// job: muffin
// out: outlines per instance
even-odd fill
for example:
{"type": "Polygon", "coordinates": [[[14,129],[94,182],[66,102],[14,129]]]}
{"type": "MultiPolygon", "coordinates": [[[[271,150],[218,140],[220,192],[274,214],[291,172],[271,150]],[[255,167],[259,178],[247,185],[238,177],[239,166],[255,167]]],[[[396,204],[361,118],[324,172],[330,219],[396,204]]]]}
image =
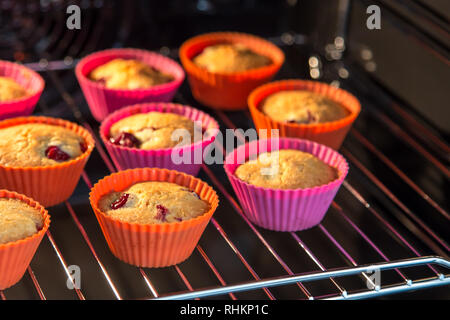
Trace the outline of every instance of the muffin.
{"type": "Polygon", "coordinates": [[[27,269],[43,237],[49,228],[50,222],[50,217],[47,211],[44,207],[32,199],[20,194],[6,190],[0,189],[0,290],[5,290],[20,281],[27,269]]]}
{"type": "Polygon", "coordinates": [[[180,59],[187,73],[193,96],[201,103],[214,109],[229,110],[241,110],[247,108],[247,97],[252,90],[270,80],[280,68],[284,61],[284,54],[278,47],[266,40],[249,34],[230,32],[217,32],[197,36],[185,41],[179,51],[180,59]]]}
{"type": "Polygon", "coordinates": [[[78,182],[87,161],[95,145],[94,139],[86,129],[72,122],[48,117],[19,117],[0,122],[0,188],[11,190],[24,194],[38,201],[45,206],[51,206],[67,200],[73,192],[78,182]]]}
{"type": "Polygon", "coordinates": [[[220,44],[207,47],[198,55],[192,61],[198,66],[206,69],[211,72],[237,72],[255,69],[271,64],[271,58],[259,54],[241,44],[233,44],[220,44]]]}
{"type": "Polygon", "coordinates": [[[349,130],[361,111],[361,105],[357,98],[347,91],[317,81],[297,80],[282,80],[263,85],[252,91],[248,98],[248,106],[257,131],[263,130],[268,134],[263,137],[270,137],[273,130],[278,130],[279,137],[289,137],[307,139],[323,144],[337,150],[342,144],[349,130]]]}
{"type": "Polygon", "coordinates": [[[278,189],[296,189],[300,188],[304,189],[327,184],[337,178],[336,169],[328,165],[318,158],[309,153],[291,149],[285,149],[283,150],[259,154],[257,159],[248,161],[237,168],[235,174],[238,178],[250,184],[260,187],[278,189]]]}
{"type": "Polygon", "coordinates": [[[0,102],[2,102],[14,100],[22,98],[28,95],[28,94],[27,90],[14,80],[14,79],[7,77],[0,76],[0,102]]]}
{"type": "Polygon", "coordinates": [[[98,121],[104,120],[107,116],[123,107],[139,103],[160,102],[168,102],[172,100],[177,90],[183,82],[185,75],[183,68],[175,61],[160,54],[145,50],[126,48],[120,49],[109,49],[93,53],[83,58],[76,66],[75,73],[80,86],[94,118],[98,121]]]}
{"type": "Polygon", "coordinates": [[[89,79],[102,83],[106,88],[113,89],[143,89],[170,82],[174,79],[171,75],[162,72],[136,59],[125,59],[117,58],[97,67],[89,73],[89,79]]]}
{"type": "Polygon", "coordinates": [[[341,105],[321,94],[304,90],[289,90],[277,92],[268,96],[263,102],[261,108],[262,112],[275,121],[304,124],[318,123],[322,123],[339,120],[349,115],[349,111],[341,105]]]}
{"type": "Polygon", "coordinates": [[[197,128],[192,120],[182,115],[172,113],[152,112],[146,113],[136,114],[122,119],[112,125],[110,129],[110,142],[116,145],[149,150],[154,149],[161,149],[190,144],[195,142],[195,138],[201,139],[201,128],[197,128]],[[185,130],[184,134],[179,136],[180,131],[175,132],[177,130],[185,130]],[[174,132],[178,138],[172,139],[174,132]]]}
{"type": "Polygon", "coordinates": [[[114,219],[129,223],[152,224],[178,222],[194,218],[203,214],[209,210],[209,204],[203,200],[194,192],[186,188],[176,184],[167,182],[153,182],[144,182],[135,184],[121,192],[113,192],[102,197],[99,202],[99,209],[104,213],[114,219]]]}
{"type": "Polygon", "coordinates": [[[40,211],[37,209],[20,200],[12,198],[0,198],[0,244],[11,242],[26,238],[38,232],[43,226],[44,219],[40,211]]]}
{"type": "Polygon", "coordinates": [[[55,165],[61,162],[77,158],[85,151],[87,147],[86,143],[82,137],[76,133],[66,128],[53,125],[38,123],[29,123],[4,128],[0,128],[0,165],[7,167],[26,167],[49,166],[55,165]]]}
{"type": "Polygon", "coordinates": [[[191,255],[218,205],[218,197],[216,193],[209,185],[197,178],[178,171],[156,168],[139,168],[117,172],[102,179],[92,188],[90,195],[90,202],[109,247],[115,256],[125,262],[134,265],[144,267],[164,267],[180,263],[191,255]]]}
{"type": "Polygon", "coordinates": [[[7,61],[0,60],[0,120],[14,117],[31,115],[43,91],[45,84],[43,78],[36,72],[20,64],[14,63],[7,61]]]}
{"type": "Polygon", "coordinates": [[[189,106],[170,103],[147,103],[126,107],[108,116],[102,123],[100,127],[100,136],[106,147],[116,167],[120,170],[135,168],[152,167],[172,169],[194,175],[198,173],[203,163],[203,156],[214,141],[219,131],[219,126],[216,120],[206,113],[189,106]],[[174,132],[174,141],[170,138],[174,132]]]}
{"type": "Polygon", "coordinates": [[[224,169],[246,217],[258,226],[275,231],[298,231],[310,228],[319,224],[324,217],[336,194],[343,182],[348,172],[348,165],[344,157],[332,149],[308,140],[288,138],[273,138],[267,139],[254,140],[238,147],[233,151],[227,154],[224,164],[224,169]],[[275,157],[267,157],[271,154],[275,157]]]}

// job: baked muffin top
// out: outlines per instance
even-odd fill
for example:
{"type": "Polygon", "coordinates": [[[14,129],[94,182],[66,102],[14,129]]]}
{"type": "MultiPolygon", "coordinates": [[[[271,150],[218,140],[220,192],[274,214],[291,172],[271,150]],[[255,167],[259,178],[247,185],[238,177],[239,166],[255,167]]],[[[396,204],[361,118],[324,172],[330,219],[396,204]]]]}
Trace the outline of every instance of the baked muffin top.
{"type": "Polygon", "coordinates": [[[110,142],[117,145],[145,149],[157,149],[168,148],[177,146],[190,144],[201,139],[202,135],[201,130],[192,120],[184,116],[173,113],[151,112],[147,113],[136,114],[122,119],[112,125],[110,129],[110,142]],[[173,131],[182,129],[190,135],[185,137],[173,131]],[[172,140],[173,132],[177,139],[172,140]]]}
{"type": "Polygon", "coordinates": [[[193,62],[200,67],[204,68],[211,72],[236,72],[259,68],[265,66],[269,65],[272,63],[270,58],[259,54],[240,44],[218,44],[207,47],[198,55],[194,57],[193,62]]]}
{"type": "Polygon", "coordinates": [[[200,199],[196,193],[182,186],[173,183],[152,181],[137,183],[121,192],[113,192],[102,197],[99,201],[98,206],[101,211],[112,218],[125,222],[144,224],[155,224],[177,222],[194,218],[207,212],[211,206],[205,201],[200,199]]]}
{"type": "Polygon", "coordinates": [[[162,84],[167,83],[173,80],[173,76],[162,72],[138,60],[132,59],[119,59],[114,59],[98,67],[91,71],[88,77],[92,80],[100,82],[110,89],[143,89],[162,84]]]}
{"type": "Polygon", "coordinates": [[[18,83],[13,79],[8,77],[4,77],[0,76],[0,102],[4,102],[19,99],[24,97],[28,94],[27,90],[18,83]]]}
{"type": "Polygon", "coordinates": [[[310,188],[327,184],[337,178],[337,170],[323,162],[312,154],[292,149],[284,149],[282,150],[260,154],[257,159],[248,161],[237,168],[235,174],[238,178],[250,184],[260,187],[276,189],[300,189],[310,188]],[[277,168],[277,160],[278,162],[278,171],[277,168]]]}
{"type": "Polygon", "coordinates": [[[3,244],[19,240],[24,239],[38,232],[43,226],[43,218],[40,211],[30,206],[26,203],[18,199],[8,198],[0,198],[0,244],[3,244]]]}
{"type": "Polygon", "coordinates": [[[323,123],[338,120],[348,116],[349,112],[346,108],[335,102],[323,95],[309,91],[301,90],[289,90],[275,93],[269,96],[263,101],[261,109],[264,114],[276,121],[302,124],[323,123]]]}
{"type": "Polygon", "coordinates": [[[37,123],[27,123],[0,129],[0,165],[11,167],[24,167],[51,166],[80,156],[87,149],[84,139],[76,133],[70,130],[60,126],[37,123]]]}

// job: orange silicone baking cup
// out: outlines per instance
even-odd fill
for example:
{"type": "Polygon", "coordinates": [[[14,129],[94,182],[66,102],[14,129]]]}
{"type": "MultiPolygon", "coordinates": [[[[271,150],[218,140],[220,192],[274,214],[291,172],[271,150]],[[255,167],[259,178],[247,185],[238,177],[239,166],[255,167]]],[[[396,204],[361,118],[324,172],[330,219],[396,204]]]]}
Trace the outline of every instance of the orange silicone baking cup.
{"type": "Polygon", "coordinates": [[[266,84],[255,89],[248,97],[248,104],[255,126],[257,130],[266,129],[268,138],[271,136],[271,129],[278,129],[280,137],[296,137],[311,140],[328,146],[334,149],[339,149],[352,125],[360,112],[361,106],[357,98],[348,92],[320,82],[303,80],[283,80],[266,84]],[[305,124],[299,124],[275,121],[260,111],[261,102],[267,97],[272,94],[284,90],[306,90],[322,94],[346,108],[349,112],[348,116],[340,120],[323,123],[305,124]]]}
{"type": "Polygon", "coordinates": [[[14,285],[22,278],[28,267],[44,235],[48,229],[50,224],[50,216],[45,208],[37,202],[30,198],[18,193],[5,190],[0,190],[0,198],[13,198],[23,201],[32,207],[40,211],[43,218],[43,227],[36,233],[24,239],[4,244],[0,244],[0,290],[6,289],[14,285]]]}
{"type": "Polygon", "coordinates": [[[270,42],[258,37],[248,34],[232,32],[215,32],[194,37],[184,42],[179,51],[180,59],[187,73],[192,92],[195,98],[202,103],[213,108],[227,110],[239,110],[247,108],[247,97],[253,89],[271,80],[283,64],[285,57],[281,49],[270,42]],[[192,60],[198,54],[205,48],[214,44],[223,43],[240,43],[260,54],[268,57],[273,61],[270,65],[255,69],[239,72],[211,72],[194,64],[192,60]]]}
{"type": "Polygon", "coordinates": [[[0,165],[0,188],[11,190],[24,194],[34,199],[46,207],[58,204],[68,199],[73,192],[78,182],[87,161],[95,145],[94,139],[88,131],[82,127],[74,123],[60,119],[45,117],[19,117],[0,122],[0,129],[17,125],[31,123],[40,123],[59,126],[69,129],[81,136],[84,140],[87,146],[87,150],[77,158],[50,166],[24,167],[12,167],[0,165]]]}
{"type": "Polygon", "coordinates": [[[137,168],[118,172],[101,179],[92,189],[90,195],[90,202],[111,251],[116,257],[125,262],[139,267],[165,267],[180,263],[188,258],[195,248],[201,236],[217,207],[219,201],[216,192],[207,184],[201,180],[190,175],[177,171],[158,168],[137,168]],[[209,211],[200,216],[179,222],[155,224],[141,224],[124,222],[111,218],[98,209],[98,203],[101,197],[111,192],[121,191],[134,184],[142,181],[159,181],[170,182],[184,186],[197,193],[202,199],[210,204],[209,211]]]}

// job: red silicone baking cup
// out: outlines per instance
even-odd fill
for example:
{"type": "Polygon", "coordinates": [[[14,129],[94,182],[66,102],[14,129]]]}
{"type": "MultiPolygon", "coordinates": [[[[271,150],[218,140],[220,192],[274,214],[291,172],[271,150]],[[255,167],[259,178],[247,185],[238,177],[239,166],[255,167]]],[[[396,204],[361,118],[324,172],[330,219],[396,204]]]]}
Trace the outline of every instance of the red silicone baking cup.
{"type": "Polygon", "coordinates": [[[111,113],[125,106],[146,102],[166,102],[171,101],[177,90],[184,80],[185,75],[183,70],[179,64],[172,60],[159,54],[144,50],[127,48],[125,49],[111,49],[97,52],[89,55],[82,59],[76,67],[75,72],[80,85],[91,111],[92,115],[100,122],[111,113]],[[129,59],[136,59],[153,67],[174,77],[174,81],[144,89],[109,89],[97,82],[90,80],[87,76],[93,69],[108,62],[116,58],[129,59]]]}
{"type": "Polygon", "coordinates": [[[140,104],[124,108],[108,116],[102,123],[100,129],[100,136],[117,168],[121,170],[144,167],[154,167],[178,170],[196,176],[201,168],[204,151],[211,145],[219,131],[219,125],[211,116],[197,109],[184,105],[168,103],[150,103],[148,104],[140,104]],[[158,112],[173,113],[185,116],[195,122],[201,122],[202,127],[205,131],[205,138],[195,143],[181,147],[149,150],[145,150],[120,146],[112,144],[109,140],[109,134],[111,126],[118,121],[129,116],[140,113],[147,113],[153,111],[158,112]],[[176,153],[181,158],[187,156],[191,159],[190,163],[174,163],[171,156],[176,153]]]}
{"type": "Polygon", "coordinates": [[[50,166],[24,167],[12,167],[0,165],[0,188],[11,190],[27,195],[47,207],[58,204],[68,199],[73,192],[78,182],[87,161],[95,145],[94,139],[88,131],[82,127],[74,123],[60,119],[45,117],[19,117],[0,122],[0,129],[17,125],[31,123],[40,123],[61,126],[73,131],[82,137],[86,143],[87,149],[84,153],[77,158],[50,166]]]}
{"type": "Polygon", "coordinates": [[[0,190],[0,198],[11,198],[23,201],[35,209],[39,210],[43,218],[43,227],[36,233],[24,239],[4,244],[0,244],[0,290],[4,290],[14,285],[22,278],[28,267],[44,235],[48,229],[50,224],[50,217],[46,209],[36,201],[21,194],[5,190],[0,190]]]}
{"type": "Polygon", "coordinates": [[[39,99],[44,88],[45,83],[42,77],[37,73],[30,69],[18,64],[7,61],[0,60],[0,76],[12,78],[28,91],[28,95],[22,98],[4,102],[0,102],[0,120],[20,116],[28,116],[32,113],[39,99]]]}
{"type": "Polygon", "coordinates": [[[307,140],[288,138],[277,139],[256,140],[239,147],[226,156],[224,168],[246,216],[254,223],[264,228],[276,231],[298,231],[310,228],[320,223],[346,176],[348,172],[348,165],[343,156],[329,147],[307,140]],[[275,189],[259,187],[249,184],[236,177],[234,173],[239,165],[243,163],[252,156],[278,149],[293,149],[311,153],[329,165],[337,169],[339,178],[325,185],[303,189],[275,189]]]}
{"type": "Polygon", "coordinates": [[[192,253],[218,205],[219,200],[215,191],[207,184],[199,179],[187,174],[173,170],[154,168],[138,168],[115,173],[100,180],[92,189],[90,195],[91,204],[110,249],[115,256],[126,263],[142,267],[165,267],[180,263],[187,259],[192,253]],[[184,186],[197,193],[203,201],[207,201],[210,205],[209,211],[200,216],[179,222],[156,224],[140,224],[123,222],[112,218],[100,211],[97,204],[102,196],[112,192],[122,191],[133,184],[145,181],[161,181],[174,183],[184,186]]]}
{"type": "Polygon", "coordinates": [[[194,96],[197,100],[206,105],[215,109],[234,110],[239,110],[247,108],[247,98],[252,90],[266,82],[270,81],[283,64],[285,58],[283,52],[276,46],[270,42],[258,37],[248,34],[232,32],[219,32],[215,33],[210,33],[194,37],[186,41],[181,47],[179,53],[181,61],[187,73],[191,89],[194,96]],[[268,57],[273,61],[270,65],[255,69],[239,72],[211,72],[194,64],[192,60],[198,54],[205,48],[215,44],[224,42],[231,43],[240,43],[260,54],[268,57]]]}
{"type": "Polygon", "coordinates": [[[248,104],[255,126],[257,130],[263,129],[267,129],[267,137],[271,137],[271,129],[278,129],[280,137],[296,137],[311,140],[328,146],[336,150],[340,148],[347,134],[360,112],[361,106],[357,98],[348,92],[320,82],[303,80],[284,80],[270,83],[257,88],[248,96],[248,104]],[[303,124],[289,123],[276,121],[267,116],[260,110],[261,102],[267,97],[272,94],[284,90],[306,90],[322,94],[344,107],[349,111],[349,115],[342,119],[325,123],[303,124]]]}

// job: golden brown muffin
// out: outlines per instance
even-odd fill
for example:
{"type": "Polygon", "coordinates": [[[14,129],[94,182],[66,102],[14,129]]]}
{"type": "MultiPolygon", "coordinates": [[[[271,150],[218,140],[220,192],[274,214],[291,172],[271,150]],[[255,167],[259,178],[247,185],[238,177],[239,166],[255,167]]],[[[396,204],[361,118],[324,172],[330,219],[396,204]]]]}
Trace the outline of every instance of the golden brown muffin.
{"type": "Polygon", "coordinates": [[[89,77],[91,80],[98,81],[105,85],[107,88],[114,89],[143,89],[162,84],[167,83],[173,80],[173,76],[159,71],[148,65],[138,60],[132,59],[114,59],[96,68],[90,72],[89,77]]]}
{"type": "Polygon", "coordinates": [[[282,149],[284,150],[260,154],[257,159],[249,161],[241,165],[236,169],[235,174],[238,178],[250,184],[260,187],[278,189],[301,189],[324,185],[336,179],[337,175],[336,169],[328,165],[313,155],[302,151],[289,149],[282,149]]]}
{"type": "Polygon", "coordinates": [[[19,240],[24,239],[38,232],[43,226],[43,218],[40,211],[17,199],[4,198],[0,198],[0,244],[3,244],[19,240]]]}
{"type": "Polygon", "coordinates": [[[24,88],[13,79],[8,77],[4,77],[0,76],[0,102],[4,102],[19,99],[24,97],[29,94],[28,93],[26,89],[24,88]]]}
{"type": "Polygon", "coordinates": [[[193,121],[184,116],[172,113],[150,112],[146,113],[136,114],[122,119],[112,125],[110,129],[110,142],[117,145],[145,149],[157,149],[168,148],[177,146],[190,144],[201,139],[202,135],[201,128],[195,125],[193,121]],[[185,138],[174,131],[179,129],[183,129],[185,133],[190,135],[185,138]],[[172,134],[176,135],[175,140],[172,140],[172,134]]]}
{"type": "Polygon", "coordinates": [[[211,72],[236,72],[249,70],[258,68],[272,64],[271,59],[267,57],[254,52],[248,48],[240,44],[219,44],[207,47],[198,55],[193,60],[193,62],[200,67],[204,68],[211,72]]]}
{"type": "Polygon", "coordinates": [[[289,91],[280,91],[269,96],[264,100],[261,108],[262,112],[275,121],[297,123],[304,124],[321,123],[333,121],[341,119],[349,115],[349,111],[339,104],[329,99],[323,95],[309,91],[297,90],[291,90],[289,91]]]}
{"type": "Polygon", "coordinates": [[[201,200],[195,192],[191,191],[185,187],[173,183],[165,182],[143,182],[135,184],[121,192],[113,192],[102,197],[99,201],[99,209],[104,213],[112,218],[125,222],[144,224],[153,224],[177,222],[194,218],[203,214],[209,210],[209,204],[205,201],[201,200]]]}
{"type": "Polygon", "coordinates": [[[27,123],[0,129],[0,165],[11,167],[24,167],[51,166],[80,156],[86,149],[86,145],[83,138],[74,132],[64,127],[37,123],[27,123]]]}

